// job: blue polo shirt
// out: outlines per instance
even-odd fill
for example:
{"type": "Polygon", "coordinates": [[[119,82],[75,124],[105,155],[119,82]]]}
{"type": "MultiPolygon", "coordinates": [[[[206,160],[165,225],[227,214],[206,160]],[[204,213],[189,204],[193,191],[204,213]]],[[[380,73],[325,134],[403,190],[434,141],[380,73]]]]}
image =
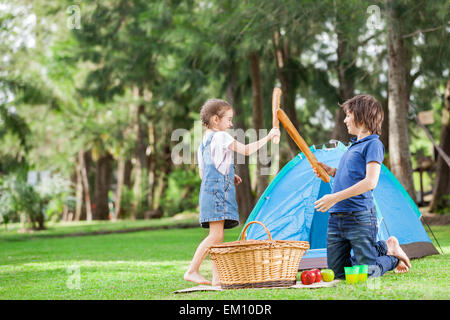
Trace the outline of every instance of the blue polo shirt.
{"type": "MultiPolygon", "coordinates": [[[[365,178],[366,174],[366,167],[367,163],[375,161],[382,165],[385,149],[377,134],[373,134],[359,140],[355,138],[351,138],[351,144],[340,160],[334,180],[332,190],[332,194],[348,188],[352,186],[365,178]]],[[[374,207],[373,201],[372,190],[364,193],[341,201],[337,203],[329,209],[329,213],[338,212],[349,212],[369,210],[374,207]]]]}

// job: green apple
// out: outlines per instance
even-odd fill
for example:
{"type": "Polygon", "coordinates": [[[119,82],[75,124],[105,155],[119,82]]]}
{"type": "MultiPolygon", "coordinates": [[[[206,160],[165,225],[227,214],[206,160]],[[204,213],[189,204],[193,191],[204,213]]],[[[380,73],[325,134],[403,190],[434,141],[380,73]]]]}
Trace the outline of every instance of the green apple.
{"type": "Polygon", "coordinates": [[[334,280],[334,271],[330,269],[322,269],[321,272],[322,276],[322,280],[326,282],[330,282],[334,280]]]}

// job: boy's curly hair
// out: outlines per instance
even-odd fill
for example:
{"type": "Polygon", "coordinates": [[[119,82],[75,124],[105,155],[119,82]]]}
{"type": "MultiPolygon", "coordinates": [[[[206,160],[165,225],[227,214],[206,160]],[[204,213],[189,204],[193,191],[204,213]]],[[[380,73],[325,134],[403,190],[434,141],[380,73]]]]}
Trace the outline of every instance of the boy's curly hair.
{"type": "Polygon", "coordinates": [[[200,113],[200,115],[203,125],[209,128],[210,124],[210,119],[215,115],[216,115],[220,118],[224,117],[225,112],[231,109],[232,109],[232,107],[227,101],[219,99],[208,99],[201,108],[200,113]]]}
{"type": "Polygon", "coordinates": [[[384,117],[384,113],[383,109],[381,105],[374,97],[370,95],[365,94],[363,95],[358,95],[352,98],[347,100],[342,104],[340,105],[344,110],[345,113],[349,112],[353,114],[355,124],[358,126],[362,125],[368,129],[371,134],[376,134],[381,135],[381,130],[382,124],[384,117]]]}

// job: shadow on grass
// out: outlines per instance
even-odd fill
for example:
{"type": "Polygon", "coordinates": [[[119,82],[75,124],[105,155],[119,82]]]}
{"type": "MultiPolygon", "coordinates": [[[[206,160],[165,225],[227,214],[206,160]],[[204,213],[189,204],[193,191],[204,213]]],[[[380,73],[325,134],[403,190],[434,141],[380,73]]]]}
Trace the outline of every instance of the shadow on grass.
{"type": "MultiPolygon", "coordinates": [[[[171,222],[164,224],[153,225],[138,227],[128,227],[124,226],[119,228],[114,228],[114,226],[109,226],[105,224],[96,224],[87,226],[89,229],[81,231],[77,232],[71,232],[66,230],[62,230],[62,228],[51,228],[41,231],[37,231],[27,234],[4,234],[0,236],[1,241],[17,242],[30,240],[50,238],[61,238],[74,237],[91,236],[115,234],[139,232],[142,231],[165,230],[172,229],[182,229],[195,228],[199,227],[198,222],[186,221],[188,222],[171,222]],[[88,230],[93,229],[95,230],[88,230]]],[[[71,228],[80,229],[84,227],[77,226],[71,228]]]]}

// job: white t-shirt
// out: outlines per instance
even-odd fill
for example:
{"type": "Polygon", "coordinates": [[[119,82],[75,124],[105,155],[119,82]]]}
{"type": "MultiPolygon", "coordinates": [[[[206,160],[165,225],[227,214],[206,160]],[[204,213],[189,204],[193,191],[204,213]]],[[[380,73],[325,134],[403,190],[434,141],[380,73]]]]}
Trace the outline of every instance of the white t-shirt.
{"type": "MultiPolygon", "coordinates": [[[[211,146],[211,157],[215,167],[219,172],[225,175],[229,172],[229,168],[233,162],[233,151],[229,147],[230,144],[236,140],[226,131],[217,131],[214,135],[210,142],[211,146]]],[[[207,130],[203,136],[202,143],[199,147],[197,152],[198,162],[200,170],[203,170],[202,148],[206,143],[210,135],[215,132],[211,130],[207,130]]]]}

